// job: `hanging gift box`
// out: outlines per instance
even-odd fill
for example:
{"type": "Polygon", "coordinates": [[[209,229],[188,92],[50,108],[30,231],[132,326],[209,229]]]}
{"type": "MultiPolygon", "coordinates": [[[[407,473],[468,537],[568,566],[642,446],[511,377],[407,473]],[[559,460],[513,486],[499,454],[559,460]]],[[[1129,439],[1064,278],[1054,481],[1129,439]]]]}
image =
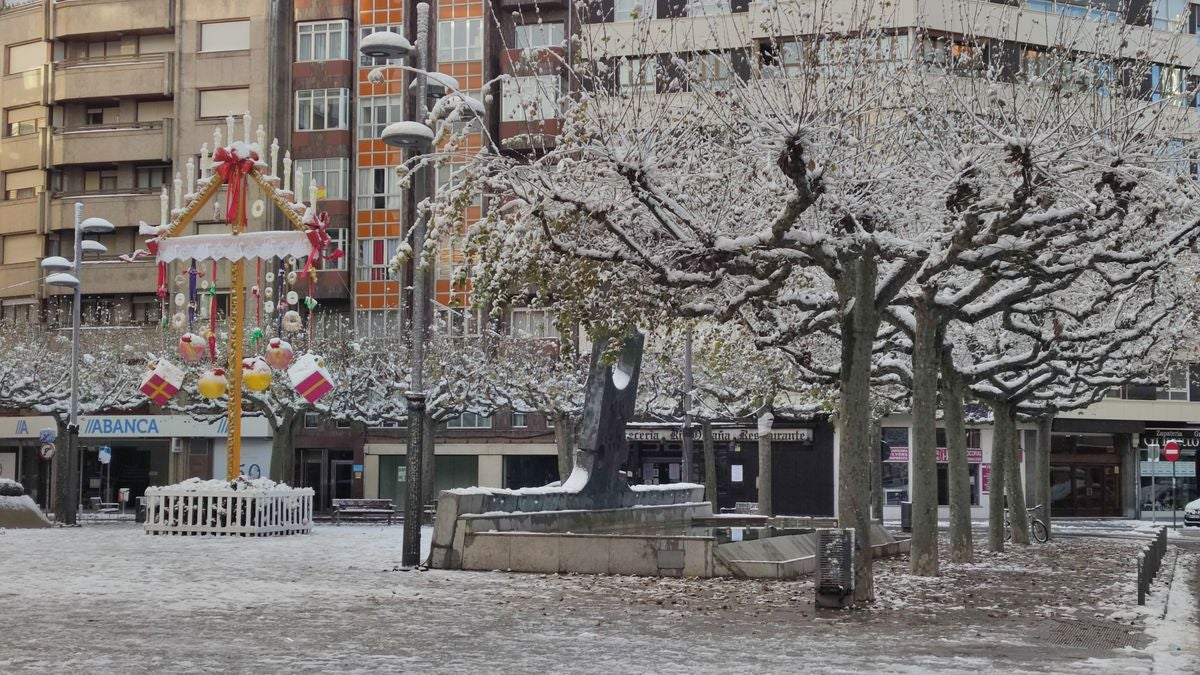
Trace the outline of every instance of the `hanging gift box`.
{"type": "Polygon", "coordinates": [[[315,355],[307,354],[297,359],[294,365],[287,371],[296,392],[311,403],[315,403],[332,389],[333,385],[332,379],[324,364],[323,359],[315,355]]]}
{"type": "Polygon", "coordinates": [[[140,389],[151,401],[160,406],[164,405],[177,393],[183,382],[185,372],[165,359],[159,359],[154,365],[153,369],[144,377],[140,389]]]}

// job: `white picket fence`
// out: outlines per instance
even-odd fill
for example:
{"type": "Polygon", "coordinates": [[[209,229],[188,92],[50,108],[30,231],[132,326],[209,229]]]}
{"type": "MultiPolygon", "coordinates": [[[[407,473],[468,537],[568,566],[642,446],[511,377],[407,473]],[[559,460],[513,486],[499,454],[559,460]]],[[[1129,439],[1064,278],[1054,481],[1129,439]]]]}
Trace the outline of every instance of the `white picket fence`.
{"type": "Polygon", "coordinates": [[[148,534],[272,536],[310,533],[312,528],[314,491],[310,488],[277,487],[269,489],[251,488],[197,491],[184,489],[177,486],[149,487],[145,493],[147,511],[144,530],[148,534]]]}

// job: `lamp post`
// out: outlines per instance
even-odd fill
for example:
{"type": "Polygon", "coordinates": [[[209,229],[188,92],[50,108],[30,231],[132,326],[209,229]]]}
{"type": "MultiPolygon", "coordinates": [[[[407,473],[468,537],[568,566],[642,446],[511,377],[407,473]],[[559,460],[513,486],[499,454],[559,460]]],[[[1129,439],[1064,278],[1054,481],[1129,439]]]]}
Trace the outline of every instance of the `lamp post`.
{"type": "MultiPolygon", "coordinates": [[[[406,393],[408,416],[408,441],[406,455],[406,490],[401,565],[408,568],[420,566],[420,535],[424,500],[421,489],[423,466],[423,444],[426,398],[423,389],[423,372],[428,290],[425,271],[420,268],[426,236],[426,224],[423,218],[416,217],[413,224],[413,309],[411,313],[411,364],[410,391],[406,393]]],[[[385,144],[410,151],[414,157],[429,149],[434,138],[433,132],[423,121],[428,115],[428,70],[433,67],[429,39],[429,4],[422,2],[416,4],[416,41],[412,45],[403,37],[389,31],[376,32],[363,38],[359,51],[366,56],[392,59],[416,56],[416,69],[401,68],[416,74],[417,93],[416,108],[418,120],[396,122],[388,125],[380,136],[385,144]]],[[[419,204],[425,195],[425,175],[412,182],[411,204],[419,204]]]]}
{"type": "Polygon", "coordinates": [[[62,521],[69,526],[77,524],[79,497],[79,451],[78,447],[79,427],[79,372],[81,305],[81,276],[84,252],[104,253],[107,249],[101,242],[81,239],[84,234],[100,234],[114,232],[115,226],[106,220],[99,218],[83,219],[83,203],[75,202],[74,259],[70,261],[58,256],[44,258],[40,265],[47,273],[46,284],[53,286],[71,288],[73,292],[72,321],[71,384],[69,414],[67,427],[68,441],[65,476],[61,477],[60,503],[63,513],[62,521]]]}

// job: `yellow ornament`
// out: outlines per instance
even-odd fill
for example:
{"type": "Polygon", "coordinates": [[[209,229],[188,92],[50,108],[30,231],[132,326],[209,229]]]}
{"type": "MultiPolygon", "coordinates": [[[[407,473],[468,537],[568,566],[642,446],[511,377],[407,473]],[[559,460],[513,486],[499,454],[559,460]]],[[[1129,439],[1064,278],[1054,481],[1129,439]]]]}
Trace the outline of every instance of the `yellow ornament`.
{"type": "Polygon", "coordinates": [[[270,366],[263,359],[256,357],[243,359],[243,368],[242,379],[247,389],[256,392],[261,392],[266,390],[270,385],[272,377],[270,366]]]}
{"type": "Polygon", "coordinates": [[[198,379],[198,389],[200,394],[204,397],[210,399],[216,399],[224,395],[228,387],[228,382],[223,369],[215,368],[207,371],[198,379]]]}

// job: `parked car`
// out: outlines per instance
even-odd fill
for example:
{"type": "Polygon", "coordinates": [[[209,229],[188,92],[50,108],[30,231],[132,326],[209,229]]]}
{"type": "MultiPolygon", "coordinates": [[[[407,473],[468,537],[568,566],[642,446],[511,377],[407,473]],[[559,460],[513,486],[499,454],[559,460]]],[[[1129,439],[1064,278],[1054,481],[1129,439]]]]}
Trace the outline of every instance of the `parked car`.
{"type": "Polygon", "coordinates": [[[1185,526],[1195,526],[1200,527],[1200,499],[1198,499],[1189,503],[1185,506],[1184,517],[1184,522],[1185,526]]]}

